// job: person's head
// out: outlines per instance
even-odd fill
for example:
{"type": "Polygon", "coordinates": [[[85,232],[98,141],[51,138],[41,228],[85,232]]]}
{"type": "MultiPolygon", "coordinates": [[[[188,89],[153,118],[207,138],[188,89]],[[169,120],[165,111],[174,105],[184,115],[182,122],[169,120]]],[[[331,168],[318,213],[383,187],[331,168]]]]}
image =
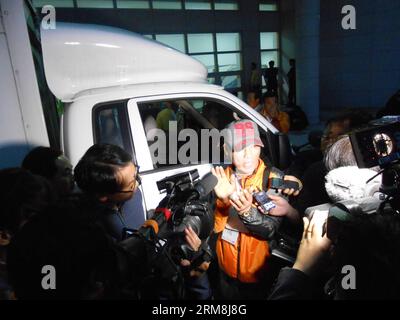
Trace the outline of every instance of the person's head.
{"type": "Polygon", "coordinates": [[[346,135],[340,138],[327,149],[324,158],[324,163],[327,171],[330,171],[340,167],[351,166],[357,166],[357,164],[352,147],[349,136],[346,135]]]}
{"type": "Polygon", "coordinates": [[[340,136],[347,133],[349,129],[346,119],[339,118],[336,118],[329,120],[326,127],[323,135],[321,138],[321,149],[324,153],[333,143],[335,143],[340,136]]]}
{"type": "Polygon", "coordinates": [[[263,97],[263,99],[264,107],[269,114],[274,115],[279,111],[278,100],[277,94],[274,92],[266,92],[263,97]]]}
{"type": "Polygon", "coordinates": [[[139,183],[138,168],[133,164],[131,155],[121,148],[117,146],[108,144],[97,144],[90,147],[78,163],[74,170],[75,174],[75,179],[79,188],[84,192],[104,203],[116,204],[125,202],[131,198],[136,190],[139,183]]]}
{"type": "Polygon", "coordinates": [[[3,236],[7,234],[11,236],[15,235],[23,225],[25,223],[34,216],[43,212],[47,206],[56,200],[56,196],[49,181],[42,177],[34,174],[22,168],[9,168],[0,170],[0,202],[2,207],[0,215],[0,230],[3,236]]]}
{"type": "Polygon", "coordinates": [[[268,64],[270,68],[273,68],[275,64],[275,63],[272,59],[271,62],[270,60],[268,64]]]}
{"type": "Polygon", "coordinates": [[[165,107],[170,109],[176,113],[179,109],[179,105],[176,102],[172,101],[165,101],[164,104],[165,107]]]}
{"type": "Polygon", "coordinates": [[[295,67],[295,59],[291,59],[290,58],[289,63],[291,67],[295,67]]]}
{"type": "Polygon", "coordinates": [[[254,62],[252,62],[251,65],[251,69],[254,70],[257,68],[257,64],[254,62]]]}
{"type": "Polygon", "coordinates": [[[7,264],[9,280],[15,291],[16,297],[20,299],[89,299],[104,298],[108,281],[114,271],[115,262],[113,252],[106,234],[100,227],[81,218],[86,216],[81,206],[68,202],[64,202],[50,207],[41,215],[35,217],[25,224],[19,233],[12,239],[7,256],[7,264]],[[43,283],[55,285],[55,289],[45,289],[42,285],[43,283]],[[51,266],[47,269],[43,269],[44,266],[51,266]]]}
{"type": "Polygon", "coordinates": [[[337,116],[328,120],[324,133],[321,139],[321,149],[323,152],[331,145],[341,136],[353,130],[361,129],[366,126],[371,119],[371,117],[368,113],[359,111],[357,112],[349,112],[342,115],[337,116]]]}
{"type": "Polygon", "coordinates": [[[216,102],[212,101],[208,101],[204,106],[202,110],[202,114],[215,128],[219,128],[219,124],[218,111],[220,109],[220,105],[216,102]]]}
{"type": "Polygon", "coordinates": [[[247,104],[251,106],[252,108],[256,108],[260,103],[260,94],[256,91],[249,91],[247,95],[247,104]]]}
{"type": "Polygon", "coordinates": [[[27,154],[22,163],[23,168],[37,175],[39,175],[49,180],[50,182],[55,188],[60,195],[65,195],[70,193],[74,187],[74,181],[72,171],[72,166],[69,160],[63,155],[61,151],[52,148],[39,146],[32,150],[27,154]]]}
{"type": "Polygon", "coordinates": [[[232,163],[237,173],[241,175],[246,176],[253,174],[258,167],[261,151],[261,147],[264,147],[259,132],[257,124],[249,120],[242,120],[236,121],[228,125],[227,130],[228,134],[225,139],[225,152],[231,155],[232,163]]]}

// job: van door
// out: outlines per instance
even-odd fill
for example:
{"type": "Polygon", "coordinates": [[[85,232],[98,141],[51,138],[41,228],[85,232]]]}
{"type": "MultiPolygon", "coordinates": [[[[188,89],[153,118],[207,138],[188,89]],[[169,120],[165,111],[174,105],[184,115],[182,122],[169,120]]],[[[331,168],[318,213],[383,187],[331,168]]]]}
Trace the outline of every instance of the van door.
{"type": "MultiPolygon", "coordinates": [[[[197,169],[201,178],[210,171],[213,164],[228,164],[230,159],[223,155],[223,140],[206,134],[212,129],[223,130],[230,122],[241,119],[250,119],[259,124],[260,119],[253,115],[247,107],[234,104],[225,97],[215,94],[182,94],[178,95],[168,95],[137,98],[128,101],[128,112],[133,141],[133,146],[140,169],[143,194],[147,211],[156,207],[166,194],[159,191],[156,182],[174,174],[197,169]]],[[[260,125],[263,138],[268,139],[270,132],[264,129],[266,125],[260,125]]]]}

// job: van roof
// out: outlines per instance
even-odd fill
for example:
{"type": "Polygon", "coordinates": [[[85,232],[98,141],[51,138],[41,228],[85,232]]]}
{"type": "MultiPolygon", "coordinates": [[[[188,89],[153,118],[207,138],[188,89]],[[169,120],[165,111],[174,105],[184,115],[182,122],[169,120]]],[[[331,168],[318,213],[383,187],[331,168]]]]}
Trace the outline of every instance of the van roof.
{"type": "Polygon", "coordinates": [[[86,90],[136,84],[181,81],[206,83],[207,79],[207,69],[198,61],[176,50],[132,32],[117,28],[96,25],[65,23],[57,23],[56,29],[42,29],[41,33],[43,57],[46,79],[50,89],[57,98],[63,101],[72,101],[77,94],[86,90]]]}

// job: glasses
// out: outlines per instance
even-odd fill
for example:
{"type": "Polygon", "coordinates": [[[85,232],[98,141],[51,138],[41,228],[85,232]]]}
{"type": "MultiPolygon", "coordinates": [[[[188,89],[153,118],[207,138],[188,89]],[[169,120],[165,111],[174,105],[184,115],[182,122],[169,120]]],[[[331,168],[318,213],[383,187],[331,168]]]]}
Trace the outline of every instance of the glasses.
{"type": "MultiPolygon", "coordinates": [[[[139,171],[140,167],[138,165],[134,166],[136,167],[136,172],[134,176],[134,181],[136,181],[138,186],[140,186],[142,181],[141,180],[141,176],[139,175],[139,171]]],[[[135,189],[131,190],[122,190],[115,192],[118,193],[131,193],[135,191],[135,189]]]]}

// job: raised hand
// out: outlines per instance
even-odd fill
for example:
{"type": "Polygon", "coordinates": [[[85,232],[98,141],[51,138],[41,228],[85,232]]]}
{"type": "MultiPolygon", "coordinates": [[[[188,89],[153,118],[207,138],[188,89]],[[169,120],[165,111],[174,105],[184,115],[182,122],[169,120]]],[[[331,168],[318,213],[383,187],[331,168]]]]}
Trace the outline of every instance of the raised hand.
{"type": "Polygon", "coordinates": [[[212,168],[211,170],[212,174],[218,179],[218,182],[214,189],[215,192],[217,197],[221,200],[226,203],[229,203],[229,197],[236,191],[235,178],[233,174],[229,180],[222,167],[218,166],[220,167],[212,168]]]}

